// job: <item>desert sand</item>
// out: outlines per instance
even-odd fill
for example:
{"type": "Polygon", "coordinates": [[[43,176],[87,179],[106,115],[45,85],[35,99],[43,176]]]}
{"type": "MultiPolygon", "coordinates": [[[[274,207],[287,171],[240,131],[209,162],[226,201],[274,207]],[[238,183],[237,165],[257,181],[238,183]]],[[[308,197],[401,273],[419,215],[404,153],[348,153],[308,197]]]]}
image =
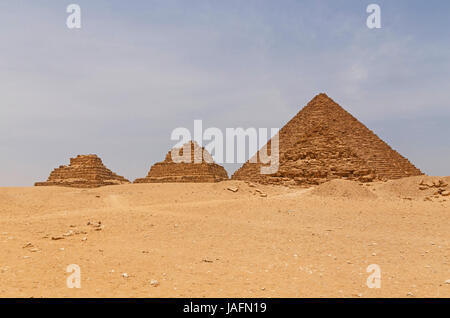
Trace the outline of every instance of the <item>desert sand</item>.
{"type": "Polygon", "coordinates": [[[311,188],[294,188],[272,185],[256,185],[241,181],[225,181],[217,183],[198,183],[128,184],[89,189],[51,187],[0,188],[0,297],[450,297],[450,196],[437,194],[435,190],[419,184],[433,178],[418,176],[391,181],[362,184],[352,181],[336,180],[311,188]],[[381,270],[381,289],[371,289],[365,284],[369,275],[366,271],[369,264],[378,264],[381,270]],[[66,266],[77,263],[81,269],[81,288],[68,288],[66,266]]]}

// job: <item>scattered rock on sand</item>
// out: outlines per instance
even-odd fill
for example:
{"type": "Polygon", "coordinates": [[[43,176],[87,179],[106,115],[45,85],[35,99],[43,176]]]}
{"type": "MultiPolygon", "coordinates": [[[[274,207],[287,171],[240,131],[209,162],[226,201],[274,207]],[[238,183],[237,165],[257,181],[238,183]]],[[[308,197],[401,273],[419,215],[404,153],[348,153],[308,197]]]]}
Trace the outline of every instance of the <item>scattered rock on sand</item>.
{"type": "Polygon", "coordinates": [[[226,189],[232,192],[237,192],[239,189],[235,187],[229,187],[226,189]]]}
{"type": "MultiPolygon", "coordinates": [[[[87,224],[88,226],[92,226],[93,227],[95,231],[99,231],[103,229],[103,226],[101,221],[95,222],[88,221],[87,224]]],[[[85,234],[87,233],[82,233],[85,234]]]]}
{"type": "Polygon", "coordinates": [[[267,194],[262,191],[259,189],[255,189],[255,192],[260,194],[261,197],[267,197],[267,194]]]}
{"type": "Polygon", "coordinates": [[[60,236],[52,236],[51,239],[54,240],[61,240],[65,238],[61,236],[60,236]]]}
{"type": "Polygon", "coordinates": [[[428,180],[427,181],[423,180],[421,180],[420,185],[421,185],[425,188],[432,187],[434,186],[433,182],[428,180]]]}
{"type": "Polygon", "coordinates": [[[71,236],[75,233],[71,230],[69,230],[69,231],[63,234],[63,236],[69,237],[67,236],[71,236]]]}
{"type": "Polygon", "coordinates": [[[448,184],[442,177],[422,176],[415,176],[388,181],[388,182],[379,187],[379,192],[386,196],[392,196],[403,198],[407,197],[415,199],[419,199],[427,201],[432,201],[426,197],[430,197],[441,198],[442,195],[448,191],[450,196],[450,188],[448,188],[448,184]]]}
{"type": "Polygon", "coordinates": [[[154,287],[158,287],[159,286],[159,282],[156,280],[151,280],[150,283],[150,285],[154,287]]]}

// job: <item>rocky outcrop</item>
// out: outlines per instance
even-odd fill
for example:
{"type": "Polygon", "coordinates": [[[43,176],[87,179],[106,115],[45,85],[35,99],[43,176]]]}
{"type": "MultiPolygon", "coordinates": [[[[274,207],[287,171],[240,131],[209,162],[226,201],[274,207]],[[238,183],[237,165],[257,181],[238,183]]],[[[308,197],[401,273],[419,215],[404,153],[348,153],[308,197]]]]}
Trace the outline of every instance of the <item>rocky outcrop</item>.
{"type": "MultiPolygon", "coordinates": [[[[312,100],[279,131],[279,168],[277,172],[269,175],[260,174],[261,163],[259,159],[259,151],[256,155],[256,160],[246,162],[232,177],[232,179],[253,181],[265,184],[310,185],[320,184],[333,179],[344,179],[368,182],[376,180],[393,179],[424,174],[370,130],[325,94],[319,94],[312,100]]],[[[270,140],[265,147],[270,150],[270,140]]]]}
{"type": "Polygon", "coordinates": [[[103,165],[102,161],[96,154],[91,154],[89,155],[79,155],[75,158],[70,158],[70,166],[61,166],[52,171],[47,181],[45,182],[39,182],[35,183],[35,186],[59,186],[83,188],[93,188],[102,186],[123,184],[129,182],[127,179],[114,173],[103,165]]]}
{"type": "Polygon", "coordinates": [[[134,183],[147,183],[170,182],[216,182],[229,179],[226,170],[221,166],[213,162],[213,160],[211,156],[205,149],[194,142],[189,142],[180,148],[176,148],[168,152],[163,162],[159,162],[153,165],[148,173],[147,177],[135,180],[134,183]],[[178,160],[174,160],[172,154],[173,154],[182,159],[183,163],[178,160]],[[190,154],[183,150],[189,150],[190,154]]]}

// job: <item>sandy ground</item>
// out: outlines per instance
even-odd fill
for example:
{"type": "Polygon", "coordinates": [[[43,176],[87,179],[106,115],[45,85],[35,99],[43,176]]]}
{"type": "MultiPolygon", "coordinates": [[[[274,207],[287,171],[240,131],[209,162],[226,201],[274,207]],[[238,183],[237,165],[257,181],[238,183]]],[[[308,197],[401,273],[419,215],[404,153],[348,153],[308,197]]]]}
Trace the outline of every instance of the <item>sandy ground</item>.
{"type": "Polygon", "coordinates": [[[245,182],[228,181],[214,184],[141,184],[114,186],[95,189],[79,189],[52,187],[0,188],[0,297],[450,297],[450,198],[425,201],[418,195],[414,198],[402,183],[382,183],[365,186],[354,184],[334,197],[329,185],[322,189],[296,189],[272,186],[256,186],[268,196],[263,197],[245,182]],[[78,264],[81,270],[81,288],[69,289],[66,284],[68,264],[78,264]],[[381,270],[381,288],[368,288],[366,281],[370,274],[366,270],[370,264],[377,264],[381,270]],[[356,185],[363,191],[354,197],[352,188],[356,185]],[[238,192],[228,191],[227,187],[238,187],[238,192]],[[151,280],[158,280],[159,286],[151,286],[151,280]]]}

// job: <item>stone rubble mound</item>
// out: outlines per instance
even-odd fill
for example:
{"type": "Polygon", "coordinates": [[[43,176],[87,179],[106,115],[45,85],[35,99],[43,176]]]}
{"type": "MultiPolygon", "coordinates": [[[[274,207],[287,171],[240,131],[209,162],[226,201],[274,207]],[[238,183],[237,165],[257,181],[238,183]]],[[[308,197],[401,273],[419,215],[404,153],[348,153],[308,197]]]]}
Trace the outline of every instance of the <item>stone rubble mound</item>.
{"type": "Polygon", "coordinates": [[[58,186],[82,188],[93,188],[110,185],[116,185],[130,183],[127,179],[114,173],[103,165],[102,161],[96,154],[91,154],[89,155],[79,155],[75,158],[71,158],[69,166],[62,165],[51,172],[50,176],[46,182],[39,182],[35,183],[35,186],[58,186]]]}
{"type": "Polygon", "coordinates": [[[225,180],[228,180],[228,175],[225,169],[221,166],[213,162],[213,158],[204,148],[199,146],[196,142],[191,141],[180,148],[176,148],[168,152],[164,161],[154,164],[145,178],[136,179],[133,183],[153,183],[176,182],[217,182],[225,180]],[[173,153],[177,154],[181,157],[183,157],[185,162],[175,162],[172,158],[173,153]],[[184,149],[190,149],[190,157],[188,153],[183,154],[184,149]],[[197,158],[201,162],[196,162],[195,158],[197,158]]]}

